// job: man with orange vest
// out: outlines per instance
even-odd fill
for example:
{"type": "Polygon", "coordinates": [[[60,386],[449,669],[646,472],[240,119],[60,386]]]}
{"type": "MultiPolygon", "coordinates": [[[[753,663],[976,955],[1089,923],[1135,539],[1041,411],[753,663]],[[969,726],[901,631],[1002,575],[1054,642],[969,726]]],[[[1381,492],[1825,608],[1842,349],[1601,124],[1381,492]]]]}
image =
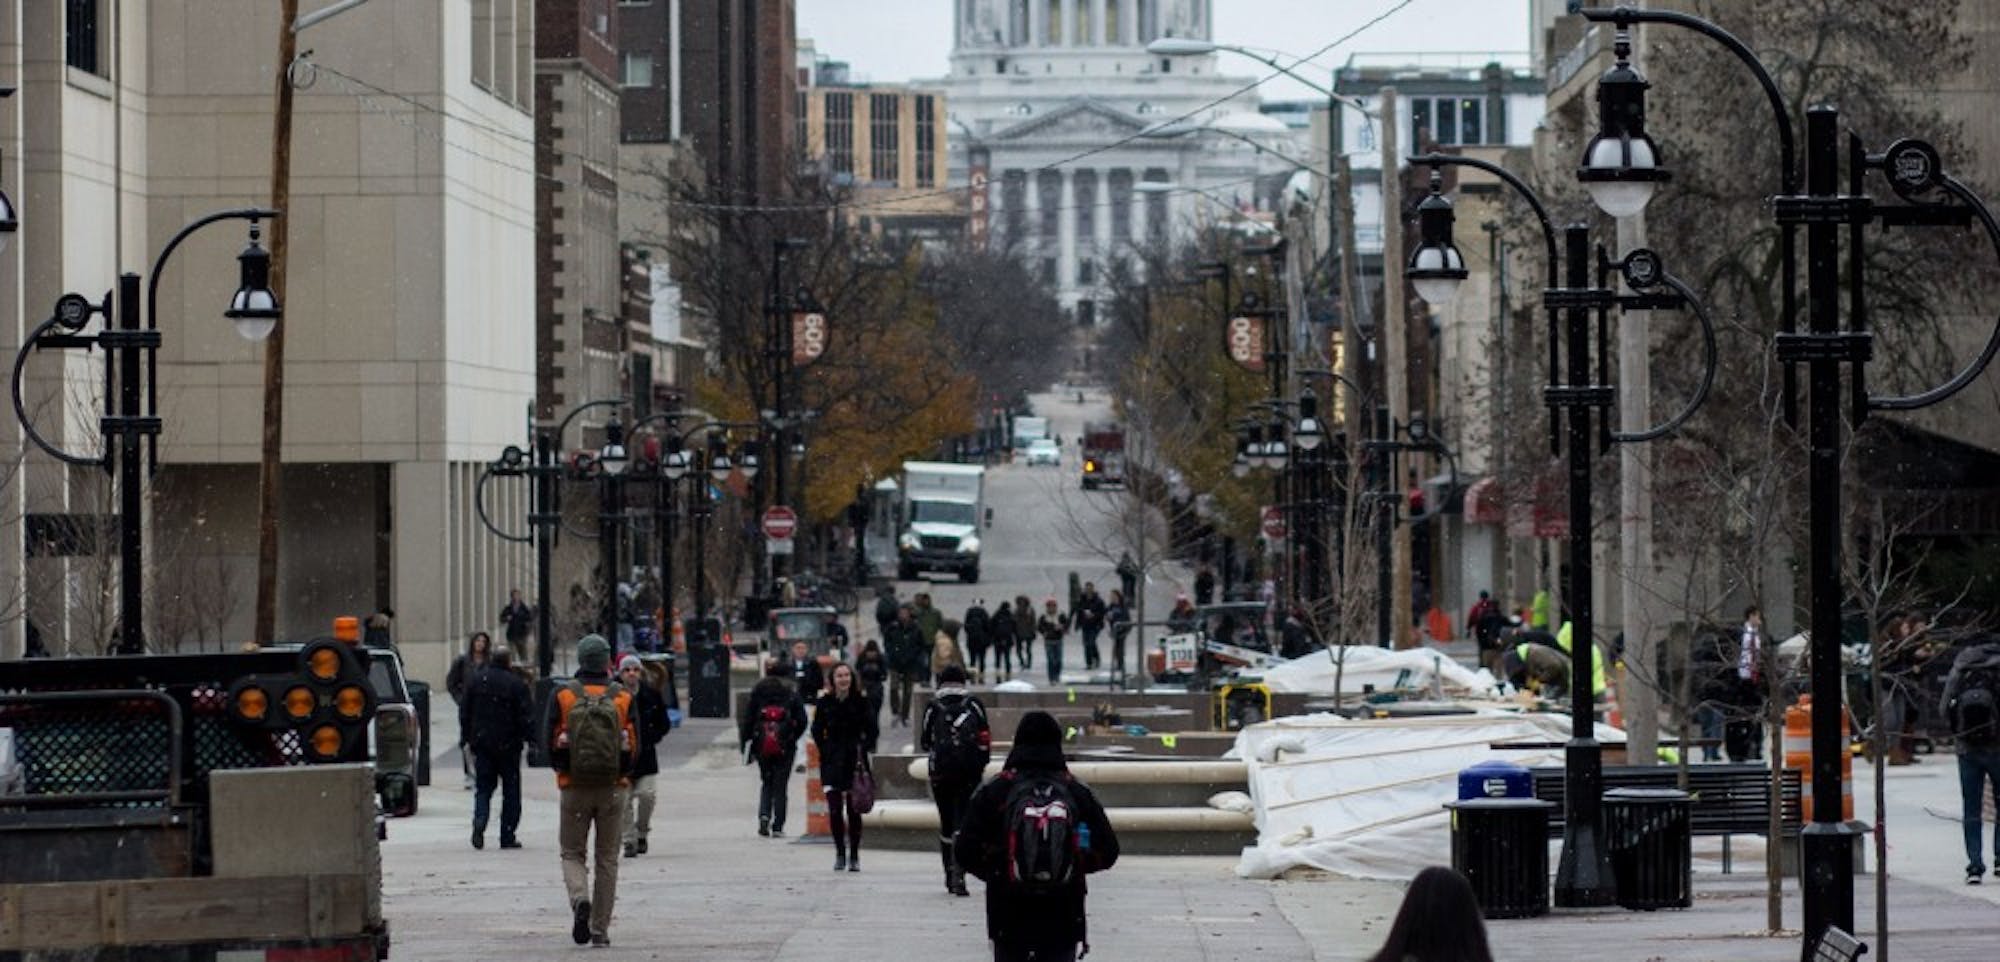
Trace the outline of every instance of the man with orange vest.
{"type": "Polygon", "coordinates": [[[559,836],[563,878],[573,913],[572,939],[578,944],[609,945],[607,932],[615,897],[625,798],[638,757],[639,739],[633,720],[633,695],[610,678],[610,646],[603,637],[591,633],[578,641],[576,651],[578,668],[573,679],[555,690],[546,742],[561,794],[559,836]],[[593,845],[595,878],[586,863],[586,845],[593,845]]]}

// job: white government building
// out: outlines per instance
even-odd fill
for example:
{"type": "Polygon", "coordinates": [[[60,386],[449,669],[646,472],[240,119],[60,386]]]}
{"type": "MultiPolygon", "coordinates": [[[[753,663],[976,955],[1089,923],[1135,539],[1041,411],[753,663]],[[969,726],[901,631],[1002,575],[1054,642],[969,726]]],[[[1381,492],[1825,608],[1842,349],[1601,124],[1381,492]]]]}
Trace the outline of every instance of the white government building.
{"type": "Polygon", "coordinates": [[[987,182],[989,243],[1018,248],[1053,278],[1061,301],[1085,323],[1093,322],[1107,263],[1159,238],[1181,236],[1199,225],[1270,210],[1295,170],[1283,157],[1308,157],[1298,133],[1260,111],[1252,76],[1218,74],[1215,55],[1165,57],[1147,54],[1146,44],[1161,37],[1210,39],[1211,0],[956,0],[951,74],[927,83],[947,92],[952,183],[965,186],[977,174],[987,182]],[[1174,129],[1198,128],[1178,137],[1142,137],[1140,132],[1175,121],[1174,129]]]}

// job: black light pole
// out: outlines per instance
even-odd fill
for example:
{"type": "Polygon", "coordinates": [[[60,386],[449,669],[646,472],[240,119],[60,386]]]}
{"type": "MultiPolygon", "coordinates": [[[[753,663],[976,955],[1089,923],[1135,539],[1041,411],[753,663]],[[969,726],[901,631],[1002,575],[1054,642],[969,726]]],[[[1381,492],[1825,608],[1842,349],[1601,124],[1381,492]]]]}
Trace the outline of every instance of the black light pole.
{"type": "MultiPolygon", "coordinates": [[[[786,299],[785,265],[790,252],[805,249],[810,242],[797,238],[784,238],[773,241],[773,267],[767,297],[768,324],[765,350],[772,387],[772,407],[764,414],[772,441],[768,448],[772,461],[770,506],[789,504],[786,463],[790,449],[787,439],[791,425],[788,407],[788,390],[793,370],[792,312],[797,305],[786,299]]],[[[784,555],[768,555],[769,576],[774,580],[785,573],[784,555]]]]}
{"type": "MultiPolygon", "coordinates": [[[[161,419],[157,416],[158,284],[168,260],[181,243],[201,228],[223,220],[247,220],[251,222],[249,244],[239,256],[240,286],[225,312],[245,339],[257,342],[269,337],[283,313],[269,285],[270,254],[259,244],[259,221],[280,216],[278,211],[260,207],[215,211],[188,224],[169,240],[151,265],[142,318],[139,274],[127,272],[119,276],[116,292],[95,305],[77,292],[59,297],[51,317],[41,322],[22,344],[15,361],[11,387],[15,412],[26,434],[41,450],[68,464],[97,466],[116,473],[120,499],[120,593],[117,653],[138,655],[145,651],[142,594],[143,583],[142,438],[149,462],[156,467],[161,419]],[[21,378],[31,349],[104,348],[106,397],[99,429],[107,444],[104,453],[90,457],[71,454],[50,443],[36,431],[22,397],[21,378]],[[101,331],[89,337],[78,334],[94,314],[103,317],[101,331]]],[[[0,194],[0,235],[16,229],[11,204],[0,194]]]]}
{"type": "Polygon", "coordinates": [[[618,650],[619,605],[618,588],[624,583],[619,568],[621,561],[620,542],[624,523],[623,474],[629,460],[624,445],[624,427],[615,414],[605,427],[605,439],[595,463],[598,474],[598,533],[602,595],[599,633],[618,650]]]}

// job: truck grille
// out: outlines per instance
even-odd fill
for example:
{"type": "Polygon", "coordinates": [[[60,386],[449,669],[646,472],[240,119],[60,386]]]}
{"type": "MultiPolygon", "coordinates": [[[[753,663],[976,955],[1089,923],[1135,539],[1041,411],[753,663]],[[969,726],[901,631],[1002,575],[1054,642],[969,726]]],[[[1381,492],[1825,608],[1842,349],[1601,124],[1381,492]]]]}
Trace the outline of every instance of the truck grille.
{"type": "Polygon", "coordinates": [[[952,536],[925,535],[921,537],[921,545],[925,550],[942,551],[956,551],[959,546],[959,539],[952,536]]]}

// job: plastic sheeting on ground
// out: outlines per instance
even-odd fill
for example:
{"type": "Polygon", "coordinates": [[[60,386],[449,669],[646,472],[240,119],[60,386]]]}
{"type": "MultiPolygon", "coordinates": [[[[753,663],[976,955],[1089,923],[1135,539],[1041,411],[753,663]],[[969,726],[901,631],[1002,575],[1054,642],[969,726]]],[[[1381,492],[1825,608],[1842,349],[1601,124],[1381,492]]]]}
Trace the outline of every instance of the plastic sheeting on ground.
{"type": "Polygon", "coordinates": [[[1468,669],[1443,652],[1424,648],[1397,651],[1365,646],[1335,646],[1257,672],[1272,692],[1334,693],[1337,672],[1342,693],[1361,693],[1366,685],[1383,692],[1401,689],[1429,689],[1492,695],[1497,689],[1494,677],[1485,669],[1468,669]]]}
{"type": "MultiPolygon", "coordinates": [[[[1283,717],[1244,729],[1230,755],[1245,759],[1259,842],[1244,851],[1236,870],[1243,877],[1273,878],[1293,868],[1316,868],[1362,879],[1408,880],[1427,865],[1450,864],[1450,820],[1444,804],[1456,798],[1458,771],[1482,762],[1504,760],[1530,767],[1560,765],[1570,726],[1567,716],[1492,711],[1476,714],[1354,721],[1329,714],[1283,717]],[[1536,742],[1555,746],[1535,749],[1495,749],[1502,742],[1536,742]]],[[[1623,742],[1623,732],[1599,724],[1596,738],[1607,743],[1623,742]]]]}

